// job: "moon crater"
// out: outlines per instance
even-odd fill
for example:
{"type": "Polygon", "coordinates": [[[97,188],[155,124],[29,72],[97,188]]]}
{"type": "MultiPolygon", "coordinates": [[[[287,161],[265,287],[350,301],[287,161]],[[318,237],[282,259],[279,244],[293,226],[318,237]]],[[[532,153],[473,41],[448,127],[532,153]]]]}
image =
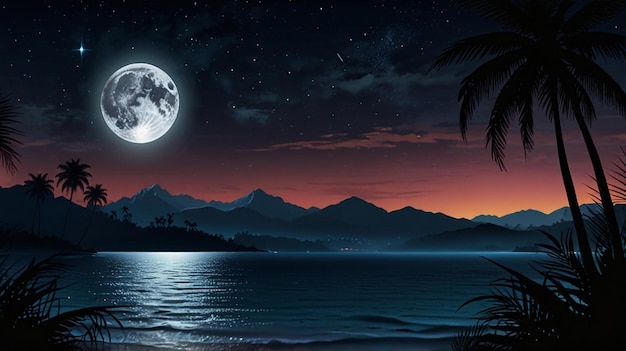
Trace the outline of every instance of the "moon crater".
{"type": "Polygon", "coordinates": [[[134,143],[148,143],[158,139],[167,133],[177,118],[179,106],[179,95],[178,90],[170,76],[158,67],[145,63],[134,63],[120,68],[109,77],[103,89],[101,97],[101,109],[103,117],[107,125],[116,135],[125,140],[134,143]]]}

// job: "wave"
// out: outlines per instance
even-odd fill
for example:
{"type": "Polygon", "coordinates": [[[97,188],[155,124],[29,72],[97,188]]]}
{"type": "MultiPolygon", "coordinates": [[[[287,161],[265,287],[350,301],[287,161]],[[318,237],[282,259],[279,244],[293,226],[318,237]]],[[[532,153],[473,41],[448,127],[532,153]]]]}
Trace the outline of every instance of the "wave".
{"type": "Polygon", "coordinates": [[[380,346],[371,350],[432,350],[428,348],[420,348],[433,344],[449,346],[452,338],[460,331],[460,327],[446,326],[436,326],[418,332],[408,327],[382,333],[348,332],[297,333],[285,334],[285,330],[275,329],[258,330],[225,328],[221,329],[189,329],[167,325],[155,326],[135,327],[111,330],[114,343],[143,345],[148,346],[159,346],[183,350],[228,350],[236,345],[243,346],[232,350],[289,350],[293,349],[302,350],[347,350],[360,349],[364,351],[373,345],[380,346]],[[209,348],[208,345],[221,345],[220,348],[209,348]]]}
{"type": "Polygon", "coordinates": [[[398,325],[404,326],[409,325],[415,325],[419,323],[416,323],[396,318],[386,316],[374,315],[359,315],[361,316],[349,317],[349,319],[353,319],[361,322],[381,324],[398,325]]]}
{"type": "Polygon", "coordinates": [[[265,342],[235,342],[231,343],[215,342],[185,342],[174,344],[150,344],[131,342],[114,343],[104,349],[113,350],[149,350],[153,351],[164,350],[207,351],[213,351],[217,350],[224,351],[271,351],[275,350],[282,351],[350,351],[354,350],[367,351],[377,351],[381,350],[392,351],[441,351],[450,349],[451,339],[447,338],[437,339],[409,338],[345,338],[340,340],[325,341],[287,342],[275,339],[265,342]]]}

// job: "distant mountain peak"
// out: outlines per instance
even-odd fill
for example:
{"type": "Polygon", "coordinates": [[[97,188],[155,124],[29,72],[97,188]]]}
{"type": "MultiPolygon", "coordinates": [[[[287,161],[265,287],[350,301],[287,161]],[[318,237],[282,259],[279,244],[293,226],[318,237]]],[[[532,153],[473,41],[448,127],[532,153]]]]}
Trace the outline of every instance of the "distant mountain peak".
{"type": "Polygon", "coordinates": [[[350,197],[345,199],[339,202],[337,205],[344,204],[349,204],[353,205],[357,204],[364,205],[370,205],[376,207],[378,207],[367,201],[356,196],[352,196],[350,197]]]}
{"type": "Polygon", "coordinates": [[[251,192],[251,194],[259,195],[263,195],[275,197],[275,196],[270,195],[262,189],[260,188],[258,188],[251,192]]]}
{"type": "Polygon", "coordinates": [[[144,196],[147,194],[151,194],[155,195],[162,194],[171,195],[170,193],[159,185],[158,184],[154,184],[149,187],[141,190],[133,196],[132,195],[131,200],[139,198],[144,196]]]}
{"type": "Polygon", "coordinates": [[[149,187],[145,189],[147,190],[162,191],[166,191],[158,184],[154,184],[149,187]]]}
{"type": "Polygon", "coordinates": [[[208,206],[224,211],[230,211],[241,208],[248,208],[254,211],[270,218],[279,219],[290,221],[298,217],[302,216],[311,212],[311,209],[307,210],[299,206],[287,202],[280,197],[269,194],[259,187],[249,193],[231,202],[209,201],[208,206]]]}

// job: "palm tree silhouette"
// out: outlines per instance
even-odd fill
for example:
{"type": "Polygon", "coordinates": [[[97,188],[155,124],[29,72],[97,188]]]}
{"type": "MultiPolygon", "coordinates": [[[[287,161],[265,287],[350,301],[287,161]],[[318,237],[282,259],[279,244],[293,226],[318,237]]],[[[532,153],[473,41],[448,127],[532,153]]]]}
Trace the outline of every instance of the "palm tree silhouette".
{"type": "Polygon", "coordinates": [[[29,173],[30,179],[26,180],[24,183],[26,187],[26,193],[35,200],[35,207],[31,227],[31,232],[34,233],[35,218],[37,218],[38,224],[37,236],[41,237],[41,203],[48,197],[53,197],[53,180],[47,178],[48,173],[33,175],[35,174],[29,173]]]}
{"type": "Polygon", "coordinates": [[[125,205],[122,207],[122,211],[123,221],[131,223],[130,222],[130,221],[132,217],[132,213],[130,213],[130,209],[125,205]]]}
{"type": "MultiPolygon", "coordinates": [[[[89,221],[91,222],[92,219],[97,207],[102,206],[107,203],[107,189],[103,188],[102,184],[97,184],[94,186],[88,186],[84,192],[84,197],[83,201],[87,202],[87,207],[92,206],[92,212],[89,221]]],[[[88,223],[84,230],[78,243],[80,245],[85,237],[89,223],[88,223]]]]}
{"type": "Polygon", "coordinates": [[[10,104],[9,95],[0,95],[0,162],[5,169],[11,173],[15,173],[17,170],[17,164],[20,156],[13,146],[16,144],[22,144],[14,137],[23,135],[23,133],[12,126],[12,125],[19,122],[14,118],[17,116],[17,108],[10,104]]]}
{"type": "Polygon", "coordinates": [[[59,164],[57,168],[61,170],[55,177],[57,178],[57,186],[62,183],[62,191],[70,193],[69,201],[61,233],[61,239],[64,236],[68,217],[71,206],[74,193],[77,189],[84,190],[85,185],[89,184],[88,178],[92,175],[85,170],[90,169],[89,165],[80,163],[80,159],[72,159],[64,164],[59,164]]]}
{"type": "Polygon", "coordinates": [[[469,121],[480,103],[498,90],[486,131],[486,139],[492,158],[502,170],[506,169],[504,163],[507,134],[511,121],[517,116],[525,153],[533,149],[534,106],[540,107],[554,125],[560,167],[564,185],[573,218],[582,259],[586,267],[593,268],[593,256],[583,218],[578,202],[566,154],[561,124],[563,117],[572,117],[577,123],[583,135],[593,166],[598,192],[612,238],[615,257],[623,257],[622,243],[609,190],[600,159],[586,124],[597,117],[592,98],[614,107],[622,114],[626,116],[626,95],[617,82],[594,61],[599,57],[606,59],[623,59],[626,53],[626,37],[612,33],[589,31],[595,26],[614,18],[626,5],[625,1],[592,1],[573,12],[574,1],[557,0],[499,1],[477,0],[457,0],[456,3],[475,11],[483,18],[497,22],[504,27],[504,31],[484,34],[460,40],[442,52],[436,59],[432,67],[438,71],[448,65],[489,58],[462,80],[459,95],[461,104],[460,125],[462,135],[465,140],[469,121]]]}
{"type": "Polygon", "coordinates": [[[101,183],[94,186],[87,186],[87,187],[84,193],[85,196],[83,201],[87,202],[88,206],[91,205],[94,209],[99,206],[102,206],[107,203],[107,189],[103,188],[101,183]]]}

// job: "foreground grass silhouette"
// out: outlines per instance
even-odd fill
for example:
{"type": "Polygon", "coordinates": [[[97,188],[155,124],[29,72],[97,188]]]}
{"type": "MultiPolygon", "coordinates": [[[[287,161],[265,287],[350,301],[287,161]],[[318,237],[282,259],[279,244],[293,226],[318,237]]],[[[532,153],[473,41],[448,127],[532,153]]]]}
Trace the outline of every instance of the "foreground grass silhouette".
{"type": "Polygon", "coordinates": [[[89,307],[60,313],[60,299],[55,296],[63,287],[59,286],[59,280],[68,267],[55,261],[55,255],[39,261],[33,260],[20,267],[15,263],[10,263],[10,258],[6,255],[0,262],[0,341],[5,345],[10,345],[10,350],[70,350],[97,349],[110,339],[109,327],[112,322],[122,328],[121,322],[114,316],[114,309],[119,306],[107,306],[89,307]]]}
{"type": "MultiPolygon", "coordinates": [[[[598,205],[598,211],[586,219],[592,237],[587,244],[595,249],[592,263],[583,260],[570,232],[564,234],[560,240],[544,232],[551,242],[547,244],[538,244],[548,259],[534,265],[542,280],[534,280],[512,269],[490,260],[508,273],[508,277],[493,281],[491,293],[471,299],[462,306],[472,303],[482,302],[488,305],[479,314],[479,322],[453,341],[453,350],[459,351],[496,350],[626,350],[626,255],[617,255],[626,248],[624,227],[616,235],[607,223],[602,206],[598,205]],[[621,251],[613,248],[615,236],[621,238],[621,251]]],[[[621,202],[626,202],[626,151],[616,165],[617,171],[612,178],[617,182],[613,187],[615,198],[621,202]]]]}

